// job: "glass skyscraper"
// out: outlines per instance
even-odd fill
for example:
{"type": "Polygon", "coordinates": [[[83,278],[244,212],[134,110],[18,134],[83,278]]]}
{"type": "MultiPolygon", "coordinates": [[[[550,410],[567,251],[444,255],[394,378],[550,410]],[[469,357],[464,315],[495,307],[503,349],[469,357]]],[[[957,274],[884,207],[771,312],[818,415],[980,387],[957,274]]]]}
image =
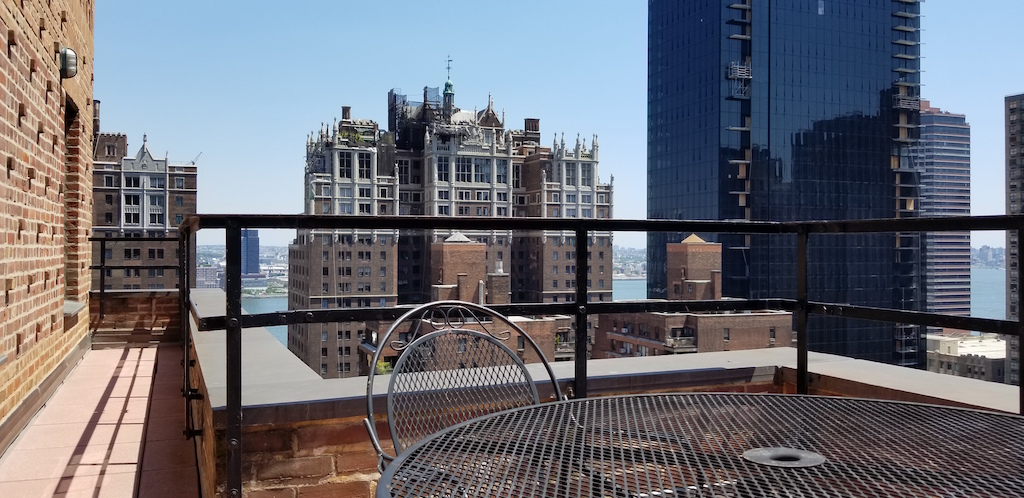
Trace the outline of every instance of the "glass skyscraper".
{"type": "MultiPolygon", "coordinates": [[[[919,4],[913,0],[711,0],[695,1],[651,0],[649,4],[648,166],[648,218],[656,219],[770,220],[775,221],[888,218],[915,216],[919,181],[911,156],[919,119],[919,4]]],[[[920,239],[914,234],[859,234],[855,235],[812,235],[808,249],[810,300],[916,310],[920,283],[920,239]]],[[[701,234],[723,244],[723,294],[743,298],[795,297],[796,237],[701,234]]],[[[810,341],[814,350],[898,364],[918,365],[923,355],[917,328],[812,315],[810,341]]],[[[648,245],[648,295],[663,298],[665,289],[665,243],[678,241],[689,234],[651,234],[648,245]]]]}

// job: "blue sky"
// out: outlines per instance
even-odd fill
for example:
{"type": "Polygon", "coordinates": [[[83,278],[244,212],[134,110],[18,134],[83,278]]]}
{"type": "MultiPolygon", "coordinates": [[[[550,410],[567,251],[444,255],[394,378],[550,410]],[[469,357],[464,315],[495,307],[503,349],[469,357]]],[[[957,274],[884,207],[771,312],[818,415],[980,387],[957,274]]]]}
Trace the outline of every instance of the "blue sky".
{"type": "MultiPolygon", "coordinates": [[[[504,110],[507,127],[521,128],[524,118],[540,118],[542,144],[565,132],[567,141],[599,134],[602,182],[614,175],[616,218],[646,217],[646,2],[549,2],[523,1],[507,4],[455,1],[432,4],[417,2],[178,2],[109,0],[96,3],[94,96],[101,101],[101,131],[127,133],[131,152],[141,145],[143,132],[154,155],[166,152],[172,161],[187,162],[199,156],[199,213],[301,213],[304,145],[307,134],[340,116],[343,104],[352,106],[353,117],[373,119],[387,127],[387,91],[396,87],[418,101],[424,86],[439,87],[446,81],[445,62],[450,54],[457,106],[484,108],[491,93],[497,109],[504,110]]],[[[924,3],[923,96],[945,110],[966,114],[972,128],[972,209],[975,214],[1003,214],[1003,96],[1024,91],[1024,69],[1005,53],[1024,13],[1024,2],[930,0],[924,3]]],[[[285,245],[295,234],[281,231],[260,233],[263,244],[285,245]]],[[[1003,245],[1002,235],[976,233],[972,245],[1003,245]]],[[[616,243],[639,247],[640,237],[618,236],[616,243]]],[[[216,237],[204,236],[199,243],[216,243],[216,237]]]]}

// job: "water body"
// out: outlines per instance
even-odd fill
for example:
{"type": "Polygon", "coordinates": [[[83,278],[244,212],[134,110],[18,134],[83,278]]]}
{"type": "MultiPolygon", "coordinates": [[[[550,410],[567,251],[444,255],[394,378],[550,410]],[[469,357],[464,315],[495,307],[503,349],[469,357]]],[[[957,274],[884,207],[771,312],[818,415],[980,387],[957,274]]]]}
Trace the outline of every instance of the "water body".
{"type": "MultiPolygon", "coordinates": [[[[971,268],[971,313],[973,317],[1005,320],[1005,270],[989,268],[971,268]]],[[[646,280],[615,280],[613,287],[613,300],[646,299],[646,280]]]]}
{"type": "Polygon", "coordinates": [[[646,299],[647,295],[647,283],[646,279],[627,280],[621,279],[613,280],[613,301],[627,300],[646,299]]]}
{"type": "MultiPolygon", "coordinates": [[[[982,318],[1005,319],[1005,269],[971,268],[972,316],[982,318]]],[[[637,280],[614,280],[613,289],[613,301],[641,299],[646,299],[646,279],[637,280]]],[[[267,313],[287,310],[287,297],[257,298],[242,298],[242,306],[249,313],[267,313]]],[[[282,344],[287,345],[287,326],[282,326],[266,327],[282,344]]]]}
{"type": "MultiPolygon", "coordinates": [[[[287,296],[258,298],[242,297],[242,307],[247,313],[252,314],[269,313],[283,311],[287,311],[287,296]]],[[[284,345],[287,346],[287,326],[283,325],[266,327],[269,332],[284,345]]]]}
{"type": "Polygon", "coordinates": [[[1006,320],[1005,309],[1005,279],[1006,273],[1004,269],[982,268],[971,268],[971,313],[973,317],[1006,320]]]}

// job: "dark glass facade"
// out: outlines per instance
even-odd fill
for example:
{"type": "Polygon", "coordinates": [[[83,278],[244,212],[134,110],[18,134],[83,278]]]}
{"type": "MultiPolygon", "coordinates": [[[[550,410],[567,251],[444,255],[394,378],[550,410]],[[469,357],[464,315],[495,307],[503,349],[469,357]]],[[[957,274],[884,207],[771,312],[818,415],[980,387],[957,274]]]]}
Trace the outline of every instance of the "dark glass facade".
{"type": "MultiPolygon", "coordinates": [[[[815,1],[799,0],[707,0],[683,2],[655,0],[649,2],[648,217],[656,219],[738,219],[779,221],[913,217],[918,183],[908,150],[915,140],[919,103],[919,5],[915,2],[884,0],[815,1]]],[[[916,310],[919,282],[920,242],[915,235],[886,234],[882,235],[813,235],[809,247],[809,293],[812,300],[916,310]]],[[[748,298],[795,297],[796,237],[700,234],[723,243],[723,294],[748,298]]],[[[900,364],[917,364],[922,353],[916,330],[853,320],[811,317],[813,350],[900,364]]],[[[663,297],[665,284],[665,245],[690,234],[651,234],[648,243],[649,297],[663,297]]]]}

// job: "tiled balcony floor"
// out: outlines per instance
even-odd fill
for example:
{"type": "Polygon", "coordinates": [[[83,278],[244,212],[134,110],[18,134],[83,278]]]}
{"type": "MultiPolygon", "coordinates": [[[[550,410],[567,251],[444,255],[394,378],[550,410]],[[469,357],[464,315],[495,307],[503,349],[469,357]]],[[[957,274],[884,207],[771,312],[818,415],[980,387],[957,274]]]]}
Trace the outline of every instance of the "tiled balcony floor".
{"type": "Polygon", "coordinates": [[[174,346],[156,348],[113,349],[89,351],[30,424],[0,459],[0,497],[181,497],[198,496],[198,481],[193,443],[182,436],[184,425],[184,402],[180,392],[182,373],[180,348],[174,346]]]}

